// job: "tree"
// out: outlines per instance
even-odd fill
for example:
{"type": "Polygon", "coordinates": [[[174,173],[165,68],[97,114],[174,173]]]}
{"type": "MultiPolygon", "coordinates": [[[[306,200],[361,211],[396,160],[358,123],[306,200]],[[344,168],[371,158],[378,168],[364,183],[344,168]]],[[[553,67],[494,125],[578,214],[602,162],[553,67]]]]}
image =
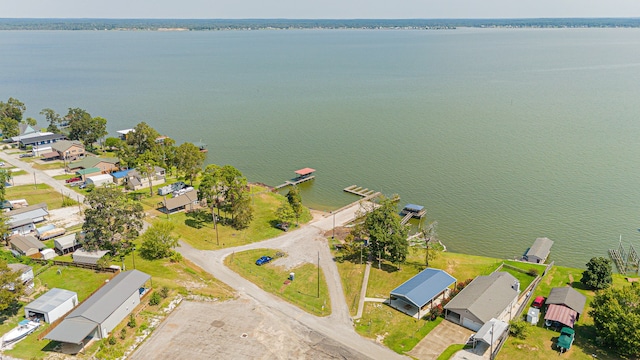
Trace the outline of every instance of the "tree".
{"type": "Polygon", "coordinates": [[[184,174],[186,179],[190,181],[191,185],[193,185],[193,181],[201,170],[203,164],[205,159],[205,154],[201,152],[198,147],[191,143],[187,142],[180,145],[176,150],[177,166],[178,171],[184,174]]]}
{"type": "Polygon", "coordinates": [[[5,260],[0,260],[0,311],[4,311],[17,301],[23,290],[23,285],[20,280],[21,274],[13,271],[8,267],[5,260]]]}
{"type": "Polygon", "coordinates": [[[138,164],[136,168],[142,177],[147,178],[148,180],[150,192],[150,196],[153,196],[152,178],[155,176],[155,167],[158,162],[156,158],[157,154],[148,151],[138,157],[138,164]]]}
{"type": "Polygon", "coordinates": [[[408,245],[407,238],[408,228],[401,224],[401,220],[397,213],[396,205],[389,199],[384,198],[380,201],[380,205],[365,215],[364,228],[369,238],[369,250],[371,254],[396,263],[401,263],[405,261],[408,253],[408,245]]]}
{"type": "Polygon", "coordinates": [[[279,223],[286,224],[290,224],[296,217],[296,215],[289,202],[287,202],[283,201],[280,207],[276,210],[275,215],[276,219],[279,223]]]}
{"type": "Polygon", "coordinates": [[[429,264],[429,260],[435,259],[437,255],[437,252],[431,250],[431,242],[436,239],[437,233],[436,228],[438,223],[434,221],[425,227],[422,231],[422,235],[425,241],[425,248],[426,252],[425,259],[425,263],[428,268],[429,264]]]}
{"type": "Polygon", "coordinates": [[[31,117],[28,117],[22,122],[32,127],[36,126],[37,124],[37,120],[31,117]]]}
{"type": "Polygon", "coordinates": [[[23,115],[26,110],[26,106],[17,99],[10,97],[7,102],[0,102],[0,129],[4,137],[8,138],[19,135],[19,124],[22,120],[23,115]]]}
{"type": "Polygon", "coordinates": [[[588,313],[593,319],[598,337],[602,339],[604,345],[616,350],[619,354],[629,357],[636,357],[640,355],[640,286],[636,283],[620,288],[611,287],[602,291],[598,292],[590,304],[591,309],[588,313]]]}
{"type": "Polygon", "coordinates": [[[200,185],[198,194],[200,200],[206,200],[207,206],[210,207],[215,228],[217,229],[216,215],[214,209],[217,208],[219,213],[219,206],[223,195],[224,185],[222,174],[222,168],[215,164],[210,164],[204,170],[200,185]]]}
{"type": "Polygon", "coordinates": [[[164,222],[160,221],[153,224],[142,236],[143,241],[140,250],[141,254],[144,258],[149,260],[165,258],[170,256],[173,251],[172,249],[178,246],[178,238],[171,234],[175,226],[169,222],[164,222]]]}
{"type": "Polygon", "coordinates": [[[244,191],[237,200],[234,202],[232,210],[234,216],[232,220],[232,227],[238,230],[247,228],[250,224],[253,219],[253,209],[251,205],[251,200],[249,196],[244,191]]]}
{"type": "Polygon", "coordinates": [[[296,185],[291,186],[287,195],[287,199],[295,215],[296,225],[298,224],[299,218],[301,216],[303,209],[302,201],[300,191],[296,185]]]}
{"type": "Polygon", "coordinates": [[[582,283],[591,288],[596,290],[605,289],[611,286],[612,282],[612,268],[611,261],[603,257],[593,257],[586,265],[587,269],[583,273],[581,281],[582,283]]]}
{"type": "Polygon", "coordinates": [[[4,202],[6,199],[6,187],[9,182],[12,178],[12,176],[11,169],[0,169],[0,202],[4,202]]]}
{"type": "Polygon", "coordinates": [[[101,117],[93,117],[85,110],[78,108],[69,108],[69,113],[65,116],[65,120],[69,123],[69,139],[81,141],[86,147],[92,149],[95,147],[92,145],[107,134],[106,127],[107,120],[101,117]]]}
{"type": "Polygon", "coordinates": [[[113,257],[128,253],[132,247],[132,240],[136,238],[142,228],[142,221],[144,213],[141,205],[128,199],[125,194],[115,187],[98,187],[86,196],[85,203],[89,206],[85,211],[85,221],[82,227],[85,235],[84,242],[84,247],[89,250],[95,250],[99,249],[110,250],[113,257]]]}
{"type": "Polygon", "coordinates": [[[158,132],[153,128],[144,122],[141,122],[136,125],[133,131],[127,134],[126,143],[133,147],[134,151],[138,154],[143,154],[147,152],[151,152],[159,155],[159,146],[156,142],[156,139],[160,136],[158,132]]]}
{"type": "Polygon", "coordinates": [[[106,147],[111,150],[115,149],[117,150],[121,149],[124,145],[126,145],[120,138],[112,137],[107,137],[104,143],[105,147],[106,147]]]}
{"type": "Polygon", "coordinates": [[[47,131],[51,132],[56,133],[60,132],[58,125],[62,123],[62,119],[60,115],[53,110],[49,108],[44,108],[40,113],[40,114],[45,116],[45,118],[49,124],[47,127],[47,131]]]}

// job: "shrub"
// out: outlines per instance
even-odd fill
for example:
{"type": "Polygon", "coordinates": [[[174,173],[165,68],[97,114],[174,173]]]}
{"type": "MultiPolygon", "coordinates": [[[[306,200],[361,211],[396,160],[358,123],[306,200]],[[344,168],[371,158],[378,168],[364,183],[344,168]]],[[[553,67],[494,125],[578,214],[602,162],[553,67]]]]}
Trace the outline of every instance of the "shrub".
{"type": "Polygon", "coordinates": [[[534,268],[530,268],[532,269],[529,269],[527,273],[531,276],[536,277],[539,275],[539,271],[536,269],[534,268]]]}
{"type": "Polygon", "coordinates": [[[161,300],[161,299],[160,295],[156,292],[153,292],[151,295],[149,302],[149,306],[150,305],[154,306],[159,304],[161,300]]]}
{"type": "Polygon", "coordinates": [[[129,320],[127,324],[130,328],[135,328],[137,324],[136,322],[136,318],[135,318],[134,314],[130,314],[129,316],[129,320]]]}
{"type": "Polygon", "coordinates": [[[170,291],[168,287],[165,286],[161,288],[160,292],[160,296],[163,298],[167,298],[169,294],[169,290],[170,291]]]}
{"type": "Polygon", "coordinates": [[[122,328],[120,332],[120,339],[125,340],[126,338],[127,333],[126,328],[122,328]]]}
{"type": "Polygon", "coordinates": [[[174,263],[178,263],[182,261],[183,257],[182,256],[179,252],[173,251],[170,257],[170,262],[174,263]]]}
{"type": "Polygon", "coordinates": [[[523,340],[527,338],[529,331],[529,324],[524,321],[520,320],[512,320],[510,323],[509,333],[513,336],[519,339],[523,340]]]}
{"type": "Polygon", "coordinates": [[[428,315],[427,314],[428,319],[433,321],[439,317],[444,315],[444,309],[442,304],[439,304],[431,309],[428,315]]]}
{"type": "Polygon", "coordinates": [[[108,344],[110,345],[114,345],[116,344],[116,340],[115,337],[111,336],[108,339],[108,344]]]}

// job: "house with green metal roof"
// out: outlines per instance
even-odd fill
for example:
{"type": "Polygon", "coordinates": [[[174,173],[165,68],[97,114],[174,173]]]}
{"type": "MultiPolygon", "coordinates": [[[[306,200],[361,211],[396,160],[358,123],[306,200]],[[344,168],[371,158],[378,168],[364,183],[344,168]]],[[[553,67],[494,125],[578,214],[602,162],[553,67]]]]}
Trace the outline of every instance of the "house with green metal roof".
{"type": "Polygon", "coordinates": [[[81,169],[77,171],[76,170],[76,175],[81,176],[83,181],[86,181],[86,178],[91,176],[98,175],[102,173],[101,169],[96,167],[91,167],[93,168],[81,169]]]}
{"type": "Polygon", "coordinates": [[[68,163],[65,169],[69,172],[72,172],[84,169],[95,168],[99,168],[101,173],[111,173],[119,170],[120,159],[116,158],[106,158],[91,156],[87,156],[80,160],[68,163]]]}

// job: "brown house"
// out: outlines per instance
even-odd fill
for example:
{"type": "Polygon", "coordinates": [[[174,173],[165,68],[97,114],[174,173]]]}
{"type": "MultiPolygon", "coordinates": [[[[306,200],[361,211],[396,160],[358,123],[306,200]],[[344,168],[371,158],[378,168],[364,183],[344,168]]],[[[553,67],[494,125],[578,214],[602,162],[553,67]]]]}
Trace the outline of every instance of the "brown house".
{"type": "Polygon", "coordinates": [[[60,140],[52,145],[53,152],[57,152],[59,157],[64,160],[69,161],[74,161],[85,156],[86,153],[84,145],[80,141],[60,140]]]}
{"type": "Polygon", "coordinates": [[[93,156],[87,156],[80,160],[68,163],[66,168],[67,172],[73,172],[84,169],[97,168],[104,174],[113,172],[119,170],[119,166],[120,160],[117,158],[101,158],[93,156]]]}

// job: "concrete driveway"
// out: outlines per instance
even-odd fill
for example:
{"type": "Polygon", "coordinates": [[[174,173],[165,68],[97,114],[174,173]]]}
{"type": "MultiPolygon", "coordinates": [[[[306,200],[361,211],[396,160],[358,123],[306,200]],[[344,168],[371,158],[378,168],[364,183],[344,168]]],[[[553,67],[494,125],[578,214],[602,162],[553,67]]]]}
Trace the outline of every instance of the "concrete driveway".
{"type": "Polygon", "coordinates": [[[456,344],[465,344],[469,338],[475,332],[446,320],[444,320],[434,329],[414,347],[414,349],[407,353],[413,357],[422,360],[437,359],[440,354],[451,345],[456,344]]]}

